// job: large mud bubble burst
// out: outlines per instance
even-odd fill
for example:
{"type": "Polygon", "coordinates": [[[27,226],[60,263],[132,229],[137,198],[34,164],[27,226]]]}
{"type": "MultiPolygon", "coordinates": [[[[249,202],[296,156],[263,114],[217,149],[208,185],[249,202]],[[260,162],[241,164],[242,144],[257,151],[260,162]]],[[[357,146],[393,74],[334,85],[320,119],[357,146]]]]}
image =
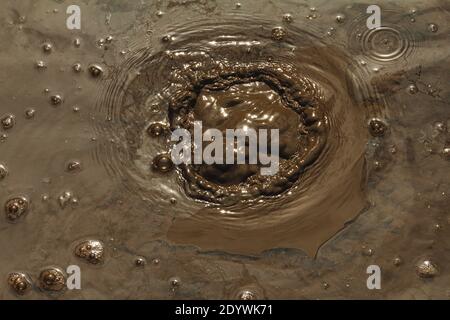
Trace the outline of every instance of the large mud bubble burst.
{"type": "Polygon", "coordinates": [[[256,164],[222,164],[180,165],[187,193],[194,198],[210,202],[231,205],[247,200],[253,202],[264,196],[277,196],[295,184],[303,170],[318,158],[324,146],[326,135],[327,118],[321,112],[321,94],[317,87],[306,79],[300,78],[295,79],[289,76],[290,68],[279,63],[222,62],[211,61],[200,68],[197,62],[184,64],[183,69],[175,71],[172,83],[176,83],[175,90],[170,94],[171,98],[169,105],[169,119],[171,129],[186,128],[194,135],[194,121],[200,121],[208,128],[216,128],[225,133],[227,129],[242,129],[248,126],[256,130],[260,128],[278,129],[281,135],[280,140],[281,162],[276,174],[264,176],[256,164]]]}
{"type": "Polygon", "coordinates": [[[218,250],[235,253],[254,254],[277,247],[301,249],[313,256],[320,246],[359,214],[366,204],[364,191],[365,179],[366,110],[374,99],[368,96],[361,72],[343,52],[308,33],[292,26],[282,39],[274,39],[271,32],[274,25],[259,21],[254,24],[234,20],[229,23],[194,24],[177,28],[177,33],[163,38],[159,45],[139,49],[113,73],[100,98],[97,109],[108,120],[97,125],[105,143],[100,143],[95,156],[130,194],[146,200],[150,210],[173,217],[167,231],[167,239],[174,243],[195,245],[204,250],[218,250]],[[261,177],[254,168],[243,165],[227,170],[202,166],[182,165],[169,173],[152,169],[152,159],[171,151],[170,130],[180,127],[189,128],[194,120],[203,120],[203,131],[213,126],[223,130],[230,125],[238,128],[245,124],[255,128],[280,128],[280,171],[272,177],[261,177]],[[156,137],[148,133],[154,123],[171,129],[156,137]],[[176,199],[176,205],[167,208],[168,199],[176,199]]]}

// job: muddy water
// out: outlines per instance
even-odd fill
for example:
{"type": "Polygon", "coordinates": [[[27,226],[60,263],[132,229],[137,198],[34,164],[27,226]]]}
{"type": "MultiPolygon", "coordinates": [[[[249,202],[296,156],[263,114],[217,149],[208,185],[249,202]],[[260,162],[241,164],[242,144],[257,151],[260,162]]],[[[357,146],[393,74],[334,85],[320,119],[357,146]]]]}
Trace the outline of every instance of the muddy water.
{"type": "Polygon", "coordinates": [[[382,3],[382,28],[373,31],[366,28],[366,3],[270,1],[108,1],[81,1],[82,22],[81,31],[66,30],[66,1],[4,1],[1,16],[1,91],[0,196],[4,218],[0,225],[0,273],[5,279],[0,286],[1,299],[150,298],[238,298],[243,295],[259,298],[427,298],[444,299],[449,297],[449,167],[448,6],[444,1],[382,3]],[[206,129],[280,129],[280,170],[273,176],[260,175],[261,165],[173,165],[167,155],[173,146],[169,133],[178,127],[192,131],[194,121],[201,121],[206,129]],[[68,265],[79,265],[82,273],[82,290],[64,290],[65,271],[68,265]],[[382,269],[382,290],[366,289],[366,268],[374,263],[382,269]]]}

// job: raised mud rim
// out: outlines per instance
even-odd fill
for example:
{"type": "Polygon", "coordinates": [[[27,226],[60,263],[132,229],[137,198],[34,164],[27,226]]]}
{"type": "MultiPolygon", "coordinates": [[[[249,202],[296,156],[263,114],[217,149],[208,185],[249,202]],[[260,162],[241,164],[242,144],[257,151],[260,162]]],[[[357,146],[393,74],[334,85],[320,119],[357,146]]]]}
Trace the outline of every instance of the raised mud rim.
{"type": "Polygon", "coordinates": [[[277,196],[289,189],[296,183],[302,172],[318,158],[325,144],[328,120],[322,111],[322,104],[320,91],[314,83],[304,78],[293,79],[286,76],[280,70],[280,66],[273,63],[266,63],[262,65],[249,64],[245,65],[235,64],[228,70],[221,71],[211,76],[211,72],[192,77],[181,77],[184,81],[172,97],[169,103],[169,118],[171,131],[182,127],[192,132],[193,128],[193,121],[191,113],[195,107],[198,97],[203,89],[214,91],[224,91],[235,85],[261,82],[267,85],[278,94],[281,99],[283,106],[291,109],[299,115],[300,125],[296,152],[287,159],[280,158],[279,171],[274,175],[269,176],[258,173],[252,175],[239,184],[223,185],[211,181],[201,175],[198,170],[198,165],[186,164],[179,165],[185,189],[188,195],[196,199],[214,203],[227,204],[232,204],[242,201],[256,201],[262,196],[270,197],[277,196]]]}

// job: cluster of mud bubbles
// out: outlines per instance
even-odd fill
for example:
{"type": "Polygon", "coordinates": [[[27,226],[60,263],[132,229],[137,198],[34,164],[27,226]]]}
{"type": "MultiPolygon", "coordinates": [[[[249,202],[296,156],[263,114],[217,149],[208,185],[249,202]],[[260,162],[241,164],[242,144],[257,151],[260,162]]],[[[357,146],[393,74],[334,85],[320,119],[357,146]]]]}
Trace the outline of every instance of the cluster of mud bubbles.
{"type": "Polygon", "coordinates": [[[65,30],[66,1],[6,1],[2,2],[0,40],[3,44],[0,62],[4,71],[0,79],[0,195],[5,218],[0,223],[0,298],[155,298],[277,299],[384,298],[448,298],[450,294],[450,230],[449,193],[450,160],[449,23],[449,1],[400,1],[381,3],[382,28],[368,30],[366,9],[371,3],[348,1],[234,1],[193,0],[139,1],[96,0],[82,5],[82,30],[65,30]],[[171,132],[179,127],[192,131],[194,121],[202,121],[203,129],[280,129],[280,167],[274,176],[260,175],[261,164],[217,165],[175,165],[171,160],[171,132]],[[368,290],[366,268],[374,263],[382,269],[382,290],[368,290]],[[80,265],[82,290],[67,290],[67,266],[80,265]]]}

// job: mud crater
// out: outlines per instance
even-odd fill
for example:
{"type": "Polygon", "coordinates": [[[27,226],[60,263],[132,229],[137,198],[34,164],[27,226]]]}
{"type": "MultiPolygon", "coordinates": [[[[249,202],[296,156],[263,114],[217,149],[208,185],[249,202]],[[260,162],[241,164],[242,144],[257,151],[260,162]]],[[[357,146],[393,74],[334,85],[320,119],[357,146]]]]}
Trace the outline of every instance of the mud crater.
{"type": "MultiPolygon", "coordinates": [[[[228,69],[202,74],[197,70],[188,69],[190,73],[194,72],[195,83],[186,81],[179,84],[180,89],[174,94],[175,98],[170,101],[169,108],[170,129],[185,128],[194,134],[194,121],[201,121],[209,128],[218,128],[222,130],[249,127],[256,130],[271,128],[280,130],[280,165],[278,173],[270,176],[261,174],[257,164],[222,164],[180,165],[186,192],[192,197],[214,203],[228,203],[247,200],[257,201],[261,196],[276,196],[287,190],[295,183],[302,172],[318,158],[326,140],[327,119],[320,110],[321,104],[320,92],[314,89],[314,85],[309,81],[301,78],[293,81],[280,71],[273,72],[281,67],[268,63],[260,65],[235,65],[228,69]],[[211,77],[211,73],[217,73],[217,77],[211,77]]],[[[189,79],[182,75],[179,79],[189,79]]]]}

